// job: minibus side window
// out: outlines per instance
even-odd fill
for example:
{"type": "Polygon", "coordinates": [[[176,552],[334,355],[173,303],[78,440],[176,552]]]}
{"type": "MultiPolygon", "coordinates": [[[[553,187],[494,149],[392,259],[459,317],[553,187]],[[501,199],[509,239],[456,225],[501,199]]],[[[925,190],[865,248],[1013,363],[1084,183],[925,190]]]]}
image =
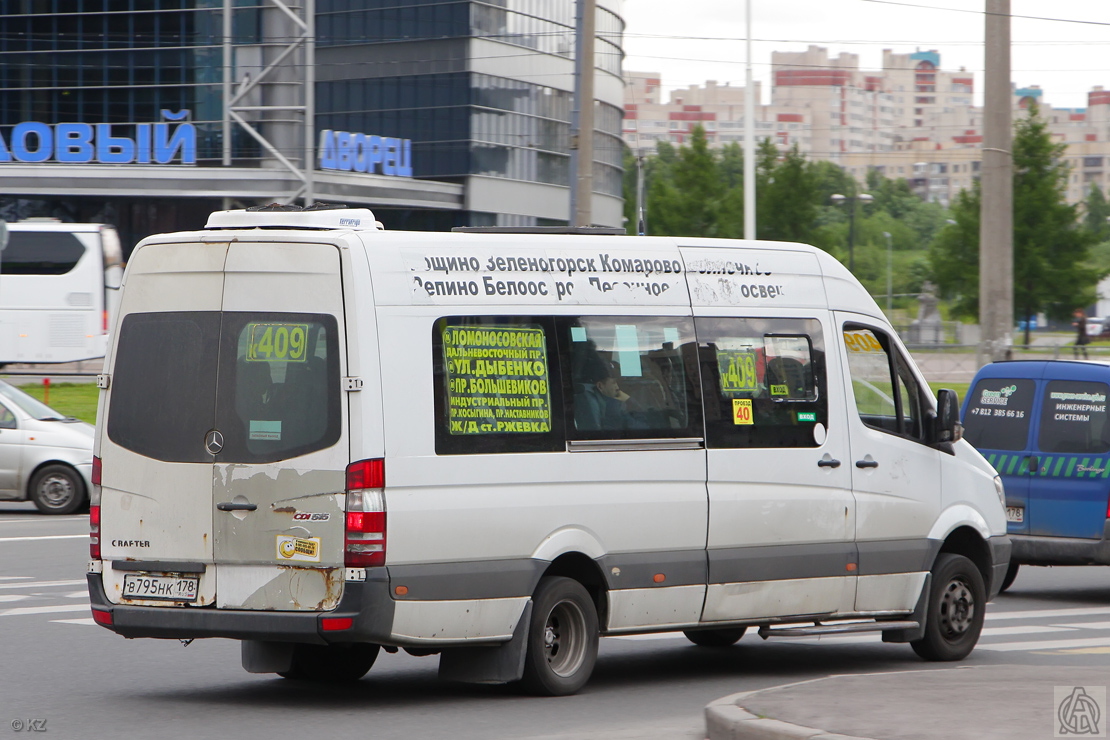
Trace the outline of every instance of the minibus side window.
{"type": "Polygon", "coordinates": [[[979,380],[969,395],[966,416],[963,420],[965,427],[964,438],[976,448],[1015,451],[1025,450],[1027,445],[1034,401],[1035,382],[1030,379],[984,378],[979,380]]]}
{"type": "Polygon", "coordinates": [[[816,424],[827,425],[826,380],[824,346],[820,322],[814,319],[757,318],[698,318],[696,322],[705,405],[707,445],[712,448],[778,448],[819,446],[814,434],[816,424]]]}
{"type": "Polygon", "coordinates": [[[693,326],[690,318],[668,317],[584,317],[558,320],[560,344],[569,384],[564,389],[568,410],[566,425],[571,440],[663,438],[702,438],[702,432],[693,326]]]}
{"type": "Polygon", "coordinates": [[[869,427],[918,440],[923,440],[923,415],[924,403],[919,384],[910,369],[909,362],[895,349],[887,333],[868,327],[849,324],[844,327],[843,334],[856,407],[862,421],[869,427]]]}
{"type": "Polygon", "coordinates": [[[1079,381],[1050,381],[1045,388],[1038,439],[1038,448],[1044,452],[1078,453],[1083,454],[1103,454],[1110,451],[1110,428],[1108,424],[1107,405],[1108,386],[1102,382],[1079,381]]]}
{"type": "Polygon", "coordinates": [[[565,451],[566,445],[562,419],[561,382],[553,321],[550,317],[456,316],[438,319],[433,326],[432,345],[435,409],[436,454],[475,454],[484,453],[565,451]]]}

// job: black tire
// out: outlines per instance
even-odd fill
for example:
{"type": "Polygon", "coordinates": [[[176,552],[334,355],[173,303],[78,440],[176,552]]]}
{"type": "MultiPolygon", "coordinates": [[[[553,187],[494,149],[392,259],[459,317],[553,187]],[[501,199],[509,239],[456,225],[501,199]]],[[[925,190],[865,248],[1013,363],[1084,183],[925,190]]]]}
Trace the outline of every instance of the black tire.
{"type": "Polygon", "coordinates": [[[327,683],[353,682],[360,679],[372,668],[381,647],[375,644],[356,643],[351,644],[317,645],[297,644],[294,649],[293,662],[291,670],[279,673],[283,678],[327,683]]]}
{"type": "Polygon", "coordinates": [[[1020,565],[1015,561],[1011,561],[1004,577],[1001,583],[999,593],[1004,592],[1010,588],[1016,578],[1020,565]]]}
{"type": "Polygon", "coordinates": [[[911,642],[912,649],[923,659],[935,661],[960,661],[970,653],[978,641],[984,622],[986,595],[982,574],[967,557],[942,552],[937,558],[932,571],[932,581],[926,615],[925,633],[922,639],[911,642]]]}
{"type": "Polygon", "coordinates": [[[59,464],[52,464],[42,468],[33,475],[28,491],[29,496],[40,512],[48,514],[69,514],[78,510],[85,501],[85,487],[80,475],[72,468],[59,464]]]}
{"type": "Polygon", "coordinates": [[[704,630],[690,630],[682,632],[686,638],[695,645],[703,647],[719,648],[728,647],[734,644],[742,638],[746,632],[746,627],[733,628],[712,629],[704,630]]]}
{"type": "Polygon", "coordinates": [[[594,603],[585,588],[575,580],[564,577],[543,577],[532,598],[533,606],[529,628],[524,670],[520,686],[530,693],[543,696],[561,696],[575,694],[586,684],[596,664],[599,638],[598,618],[594,603]]]}

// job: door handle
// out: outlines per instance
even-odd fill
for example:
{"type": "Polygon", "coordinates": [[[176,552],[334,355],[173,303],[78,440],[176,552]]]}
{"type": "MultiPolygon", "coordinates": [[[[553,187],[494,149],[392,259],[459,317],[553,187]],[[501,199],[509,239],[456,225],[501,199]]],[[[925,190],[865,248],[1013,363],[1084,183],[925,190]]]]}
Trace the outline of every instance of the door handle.
{"type": "Polygon", "coordinates": [[[1036,475],[1039,471],[1039,460],[1037,456],[1030,456],[1027,458],[1026,475],[1036,475]]]}
{"type": "Polygon", "coordinates": [[[244,502],[221,502],[216,505],[216,508],[221,511],[254,511],[258,508],[256,504],[244,502]]]}
{"type": "Polygon", "coordinates": [[[841,465],[841,461],[834,459],[821,459],[817,463],[819,467],[837,468],[841,465]]]}
{"type": "Polygon", "coordinates": [[[871,460],[860,460],[855,463],[856,467],[861,469],[868,468],[876,468],[880,465],[877,461],[871,460]]]}

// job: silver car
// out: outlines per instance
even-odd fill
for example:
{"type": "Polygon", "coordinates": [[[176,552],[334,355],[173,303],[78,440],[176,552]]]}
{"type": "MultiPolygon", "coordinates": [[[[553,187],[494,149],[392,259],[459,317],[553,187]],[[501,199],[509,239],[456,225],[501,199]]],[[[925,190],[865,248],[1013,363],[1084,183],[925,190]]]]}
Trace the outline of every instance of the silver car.
{"type": "Polygon", "coordinates": [[[86,502],[91,483],[92,455],[94,426],[60,413],[6,382],[0,381],[0,500],[31,500],[42,513],[65,514],[74,512],[86,502]]]}

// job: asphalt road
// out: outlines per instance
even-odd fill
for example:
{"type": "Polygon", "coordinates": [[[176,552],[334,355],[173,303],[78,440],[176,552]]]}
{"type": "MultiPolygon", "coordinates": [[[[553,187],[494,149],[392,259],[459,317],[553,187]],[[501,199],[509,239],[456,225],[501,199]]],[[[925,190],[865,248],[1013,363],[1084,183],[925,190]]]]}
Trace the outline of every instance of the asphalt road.
{"type": "MultiPolygon", "coordinates": [[[[86,516],[43,517],[27,504],[0,504],[0,659],[4,668],[0,692],[0,738],[19,722],[27,734],[32,720],[44,720],[49,736],[67,738],[251,738],[298,737],[450,739],[659,740],[704,738],[704,705],[727,694],[835,674],[935,669],[942,666],[921,662],[906,645],[882,644],[876,635],[766,642],[750,634],[731,649],[694,648],[680,635],[604,639],[594,679],[579,696],[546,700],[520,695],[510,687],[463,686],[437,681],[437,658],[382,654],[372,671],[361,681],[346,687],[317,687],[243,672],[237,643],[225,640],[198,641],[185,648],[178,641],[126,640],[92,624],[83,580],[87,557],[86,516]]],[[[1110,649],[1110,568],[1023,569],[1011,591],[990,606],[985,637],[965,665],[1105,666],[1110,649]]],[[[974,692],[952,691],[937,716],[977,709],[974,692]]],[[[936,737],[950,737],[951,727],[939,722],[936,737]]],[[[859,696],[849,702],[860,712],[859,696]]]]}

